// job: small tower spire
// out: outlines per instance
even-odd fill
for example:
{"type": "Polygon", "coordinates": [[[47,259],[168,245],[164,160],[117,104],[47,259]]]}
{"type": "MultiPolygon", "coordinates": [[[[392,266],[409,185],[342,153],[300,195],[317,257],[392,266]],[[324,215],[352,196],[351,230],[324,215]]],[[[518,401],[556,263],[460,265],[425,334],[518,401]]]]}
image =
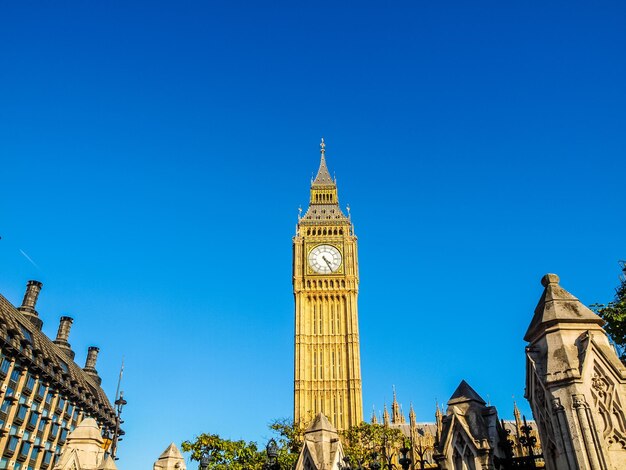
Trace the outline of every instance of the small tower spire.
{"type": "Polygon", "coordinates": [[[436,402],[436,414],[435,412],[436,422],[437,432],[438,436],[441,436],[442,426],[442,411],[441,411],[437,400],[436,402]]]}
{"type": "Polygon", "coordinates": [[[412,403],[410,403],[410,408],[409,415],[411,429],[412,428],[416,426],[416,417],[414,409],[412,403]]]}
{"type": "Polygon", "coordinates": [[[392,423],[395,424],[399,424],[403,422],[402,414],[397,399],[395,385],[392,386],[393,391],[392,412],[392,423]]]}
{"type": "Polygon", "coordinates": [[[520,411],[517,406],[515,399],[514,402],[514,415],[516,426],[516,431],[518,435],[520,435],[522,423],[521,415],[520,411]]]}
{"type": "MultiPolygon", "coordinates": [[[[331,189],[330,187],[334,187],[336,191],[336,186],[334,181],[330,175],[326,162],[325,157],[325,143],[322,137],[320,145],[320,164],[317,175],[313,181],[312,186],[315,187],[322,187],[326,188],[331,189]]],[[[336,203],[336,197],[335,200],[328,202],[336,203]]],[[[316,202],[322,202],[321,200],[316,202]]]]}
{"type": "Polygon", "coordinates": [[[389,426],[390,422],[390,419],[386,404],[385,402],[384,406],[383,417],[383,425],[385,426],[389,426]]]}
{"type": "Polygon", "coordinates": [[[373,424],[378,424],[378,422],[376,414],[375,406],[373,405],[372,409],[371,422],[373,424]]]}

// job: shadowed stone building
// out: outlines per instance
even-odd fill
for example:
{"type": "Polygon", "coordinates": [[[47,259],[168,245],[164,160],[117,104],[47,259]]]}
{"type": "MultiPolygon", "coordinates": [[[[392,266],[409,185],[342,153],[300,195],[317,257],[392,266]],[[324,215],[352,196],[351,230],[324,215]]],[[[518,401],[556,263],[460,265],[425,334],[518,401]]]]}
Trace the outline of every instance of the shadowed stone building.
{"type": "MultiPolygon", "coordinates": [[[[410,405],[409,418],[407,422],[398,401],[394,387],[391,414],[384,405],[381,419],[372,413],[371,422],[400,430],[410,445],[411,470],[423,469],[446,468],[456,470],[479,464],[496,465],[492,468],[506,468],[494,464],[495,457],[501,458],[508,457],[517,458],[527,456],[530,451],[522,444],[524,437],[524,419],[514,402],[513,407],[514,420],[499,420],[495,407],[486,405],[483,400],[466,381],[462,381],[449,399],[445,415],[437,404],[435,411],[435,422],[417,422],[413,407],[410,405]],[[489,434],[484,430],[490,426],[498,432],[489,434]]],[[[538,454],[542,452],[534,421],[529,420],[525,422],[533,429],[529,433],[537,439],[533,453],[538,454]]],[[[537,458],[537,464],[540,468],[544,463],[537,458]]],[[[396,463],[399,451],[395,449],[396,463]]]]}
{"type": "Polygon", "coordinates": [[[510,458],[507,442],[508,436],[494,406],[487,406],[486,402],[463,380],[449,400],[446,413],[441,419],[438,431],[438,438],[434,457],[441,470],[464,470],[500,468],[496,463],[510,458]]]}
{"type": "MultiPolygon", "coordinates": [[[[115,412],[100,385],[101,380],[96,369],[98,349],[90,346],[83,369],[74,362],[74,353],[68,340],[72,321],[71,317],[62,317],[55,340],[50,340],[41,330],[43,323],[36,310],[36,304],[42,285],[36,281],[29,281],[22,305],[17,308],[0,294],[0,469],[27,470],[50,469],[54,467],[67,443],[69,434],[87,418],[102,431],[100,441],[104,447],[112,435],[116,425],[115,412]]],[[[93,425],[88,431],[93,434],[93,425]]]]}
{"type": "Polygon", "coordinates": [[[344,457],[343,447],[337,431],[323,414],[319,413],[311,423],[304,433],[303,446],[296,464],[295,470],[337,470],[339,464],[344,465],[342,461],[344,457]]]}

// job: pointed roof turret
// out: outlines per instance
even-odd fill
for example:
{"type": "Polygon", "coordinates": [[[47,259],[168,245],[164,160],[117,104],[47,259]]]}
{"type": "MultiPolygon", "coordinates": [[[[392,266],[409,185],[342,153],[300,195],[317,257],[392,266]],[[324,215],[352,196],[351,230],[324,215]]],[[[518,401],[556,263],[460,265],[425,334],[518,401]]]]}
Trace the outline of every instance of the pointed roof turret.
{"type": "Polygon", "coordinates": [[[516,425],[516,431],[519,436],[521,429],[521,425],[522,423],[520,410],[519,410],[515,401],[514,399],[514,417],[516,425]]]}
{"type": "Polygon", "coordinates": [[[306,430],[305,433],[315,432],[320,431],[327,431],[337,433],[336,427],[334,427],[323,413],[318,413],[315,418],[306,430]]]}
{"type": "Polygon", "coordinates": [[[404,422],[404,417],[400,406],[397,400],[395,385],[392,386],[393,390],[392,413],[392,424],[400,424],[404,422]]]}
{"type": "Polygon", "coordinates": [[[388,426],[390,423],[389,414],[387,408],[386,403],[384,404],[383,419],[383,425],[388,426]]]}
{"type": "Polygon", "coordinates": [[[332,469],[336,468],[344,456],[342,445],[337,431],[322,412],[318,414],[305,432],[303,445],[295,467],[296,470],[313,469],[332,469]]]}
{"type": "Polygon", "coordinates": [[[335,182],[331,176],[327,167],[325,156],[325,143],[322,137],[320,145],[320,151],[321,155],[320,160],[320,164],[316,178],[313,181],[312,186],[316,186],[325,185],[323,186],[331,185],[335,185],[335,182]]]}
{"type": "Polygon", "coordinates": [[[486,405],[486,403],[470,385],[463,379],[449,400],[448,403],[449,406],[461,403],[473,402],[477,402],[481,405],[486,405]]]}
{"type": "Polygon", "coordinates": [[[320,165],[316,177],[311,183],[309,207],[305,215],[299,218],[299,224],[308,225],[317,225],[330,223],[334,225],[350,225],[350,219],[344,215],[339,205],[337,185],[335,179],[331,177],[326,163],[325,152],[325,143],[323,138],[320,145],[321,150],[320,165]]]}
{"type": "Polygon", "coordinates": [[[438,441],[441,434],[443,419],[443,415],[438,402],[436,400],[436,411],[435,415],[436,419],[436,423],[437,433],[436,438],[438,441]]]}
{"type": "Polygon", "coordinates": [[[555,274],[547,274],[542,278],[541,282],[545,289],[535,310],[533,318],[525,335],[524,340],[528,342],[532,342],[548,327],[558,323],[580,323],[595,324],[602,326],[605,322],[601,318],[588,308],[581,303],[577,298],[562,288],[559,284],[559,277],[555,274]]]}
{"type": "Polygon", "coordinates": [[[374,424],[378,424],[378,420],[376,414],[375,406],[373,406],[371,418],[371,423],[374,424]]]}
{"type": "Polygon", "coordinates": [[[153,470],[184,470],[185,466],[184,459],[177,446],[172,442],[159,457],[157,461],[154,463],[153,470]]]}
{"type": "Polygon", "coordinates": [[[410,403],[410,405],[409,418],[411,427],[414,427],[416,424],[416,416],[412,403],[410,403]]]}

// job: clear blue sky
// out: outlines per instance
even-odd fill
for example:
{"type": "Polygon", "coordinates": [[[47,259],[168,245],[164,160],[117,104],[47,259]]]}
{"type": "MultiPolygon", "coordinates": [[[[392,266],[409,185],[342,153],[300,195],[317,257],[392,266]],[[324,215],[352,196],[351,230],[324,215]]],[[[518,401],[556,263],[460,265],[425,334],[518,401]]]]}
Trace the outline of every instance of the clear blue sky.
{"type": "Polygon", "coordinates": [[[68,314],[76,318],[70,339],[81,364],[91,343],[102,348],[98,365],[105,389],[113,396],[122,355],[127,363],[123,387],[129,400],[119,468],[147,469],[166,446],[204,432],[265,442],[269,420],[292,414],[293,297],[291,283],[291,242],[299,206],[307,203],[310,177],[319,164],[319,138],[325,136],[329,168],[337,175],[341,205],[350,204],[359,241],[361,274],[360,317],[365,414],[389,401],[394,383],[406,411],[411,400],[421,421],[433,420],[435,398],[444,403],[462,378],[498,407],[502,417],[512,417],[512,394],[524,410],[524,333],[541,292],[540,277],[548,271],[560,274],[563,286],[587,303],[610,300],[618,280],[618,259],[625,259],[626,85],[626,8],[624,2],[396,2],[338,4],[334,2],[23,2],[4,2],[0,8],[0,291],[17,305],[28,278],[44,282],[39,308],[47,334],[55,335],[59,316],[68,314]]]}

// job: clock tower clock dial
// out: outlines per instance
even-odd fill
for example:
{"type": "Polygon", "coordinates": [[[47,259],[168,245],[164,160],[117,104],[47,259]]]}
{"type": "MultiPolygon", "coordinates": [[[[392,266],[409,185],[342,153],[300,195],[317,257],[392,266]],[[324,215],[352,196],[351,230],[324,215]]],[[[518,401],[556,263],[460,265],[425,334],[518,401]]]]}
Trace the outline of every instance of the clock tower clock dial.
{"type": "Polygon", "coordinates": [[[313,271],[319,274],[331,274],[337,272],[341,265],[342,259],[341,253],[335,246],[322,244],[317,246],[310,251],[308,259],[309,264],[313,271]]]}
{"type": "Polygon", "coordinates": [[[325,145],[322,139],[320,165],[316,178],[312,181],[309,206],[304,216],[299,216],[296,234],[293,239],[293,282],[295,302],[294,409],[294,422],[306,427],[317,414],[323,412],[339,431],[363,422],[357,301],[359,278],[358,272],[357,241],[349,215],[345,215],[339,206],[336,181],[330,176],[325,160],[325,145]]]}

